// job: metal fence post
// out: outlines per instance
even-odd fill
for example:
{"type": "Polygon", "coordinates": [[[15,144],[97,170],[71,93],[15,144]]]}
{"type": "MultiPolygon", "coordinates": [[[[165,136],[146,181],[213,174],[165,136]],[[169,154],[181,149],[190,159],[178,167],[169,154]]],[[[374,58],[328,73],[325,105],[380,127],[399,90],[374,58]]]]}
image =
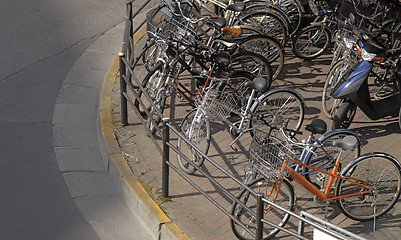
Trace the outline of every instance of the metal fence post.
{"type": "Polygon", "coordinates": [[[169,147],[167,143],[169,140],[169,134],[170,136],[169,130],[170,130],[168,126],[167,125],[168,120],[169,122],[169,118],[164,118],[162,119],[163,123],[163,147],[162,166],[162,197],[165,198],[169,196],[169,167],[167,163],[169,160],[169,147]]]}
{"type": "Polygon", "coordinates": [[[256,233],[256,240],[260,240],[263,239],[263,222],[262,222],[264,210],[263,202],[262,197],[263,199],[263,194],[257,194],[256,199],[257,197],[256,220],[256,226],[257,224],[256,233]]]}
{"type": "Polygon", "coordinates": [[[120,52],[119,57],[120,79],[120,89],[121,109],[121,120],[123,125],[126,126],[128,123],[127,103],[126,95],[127,93],[127,84],[124,78],[126,74],[126,67],[123,61],[123,58],[125,58],[125,54],[120,52]]]}
{"type": "MultiPolygon", "coordinates": [[[[301,218],[299,221],[298,230],[298,234],[301,236],[305,235],[304,234],[304,229],[305,225],[303,220],[301,218]]],[[[301,217],[304,217],[304,215],[302,211],[300,214],[301,217]]]]}

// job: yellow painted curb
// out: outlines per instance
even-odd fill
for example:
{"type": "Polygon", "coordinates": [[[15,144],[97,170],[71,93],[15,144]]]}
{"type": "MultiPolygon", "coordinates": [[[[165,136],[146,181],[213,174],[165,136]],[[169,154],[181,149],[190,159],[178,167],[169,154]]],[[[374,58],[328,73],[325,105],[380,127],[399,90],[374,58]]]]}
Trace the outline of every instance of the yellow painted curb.
{"type": "Polygon", "coordinates": [[[134,176],[118,145],[113,129],[112,120],[112,116],[111,93],[116,80],[116,75],[119,70],[119,58],[117,54],[106,74],[103,84],[100,96],[99,116],[103,140],[109,157],[109,171],[114,172],[120,180],[119,185],[124,198],[131,209],[142,218],[151,217],[158,220],[156,222],[157,226],[151,226],[149,227],[151,231],[155,230],[159,233],[158,239],[170,239],[189,240],[190,238],[186,235],[184,231],[171,221],[168,217],[149,195],[138,180],[134,176]]]}

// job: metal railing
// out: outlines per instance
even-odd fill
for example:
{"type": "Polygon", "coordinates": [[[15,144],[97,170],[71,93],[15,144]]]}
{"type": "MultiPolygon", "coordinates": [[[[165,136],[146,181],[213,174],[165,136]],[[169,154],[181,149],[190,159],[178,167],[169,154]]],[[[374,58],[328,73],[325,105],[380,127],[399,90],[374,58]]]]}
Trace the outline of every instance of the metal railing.
{"type": "MultiPolygon", "coordinates": [[[[255,192],[240,180],[206,155],[195,146],[172,125],[169,118],[165,117],[159,110],[157,113],[162,120],[162,126],[160,128],[153,117],[148,117],[147,121],[152,121],[156,129],[156,133],[152,135],[134,102],[136,100],[148,116],[152,116],[141,100],[138,93],[140,90],[143,95],[155,109],[159,109],[154,104],[141,83],[132,66],[135,60],[135,45],[140,37],[136,34],[146,26],[146,19],[138,23],[140,24],[134,24],[134,20],[147,6],[152,0],[148,0],[134,12],[133,9],[134,0],[128,0],[126,8],[127,15],[122,50],[119,56],[120,70],[121,121],[124,126],[128,125],[128,104],[138,116],[148,135],[152,140],[155,146],[162,157],[162,197],[169,197],[169,190],[170,168],[185,180],[214,205],[256,239],[262,239],[263,229],[264,224],[270,225],[283,231],[300,239],[308,239],[304,237],[304,224],[306,223],[326,233],[339,239],[363,239],[345,230],[330,224],[311,215],[304,212],[300,215],[294,213],[278,205],[263,198],[263,195],[255,192]],[[233,201],[251,213],[255,218],[256,232],[252,232],[241,222],[232,215],[224,206],[214,199],[191,179],[187,174],[182,171],[170,161],[170,149],[187,161],[201,174],[217,187],[233,201]],[[228,190],[201,168],[192,163],[186,155],[180,151],[171,141],[170,133],[174,134],[182,139],[209,163],[237,184],[241,189],[245,189],[258,200],[256,210],[252,210],[242,202],[228,190]],[[298,233],[276,225],[263,218],[264,202],[266,202],[279,210],[289,214],[300,221],[298,233]],[[156,139],[155,135],[161,136],[163,140],[161,145],[156,139]]],[[[175,94],[172,94],[170,103],[174,103],[175,94]]],[[[174,105],[171,105],[171,111],[174,111],[174,105]]]]}

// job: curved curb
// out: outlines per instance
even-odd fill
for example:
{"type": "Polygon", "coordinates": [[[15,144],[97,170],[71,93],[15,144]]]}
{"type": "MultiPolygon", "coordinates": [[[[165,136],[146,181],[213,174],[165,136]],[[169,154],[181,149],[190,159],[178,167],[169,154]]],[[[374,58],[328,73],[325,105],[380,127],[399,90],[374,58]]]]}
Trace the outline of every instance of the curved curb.
{"type": "Polygon", "coordinates": [[[107,152],[106,155],[108,162],[108,169],[112,177],[131,211],[142,220],[149,229],[149,231],[155,239],[173,239],[188,240],[190,239],[183,230],[178,227],[175,223],[171,221],[163,211],[153,200],[144,189],[140,182],[136,179],[123,155],[121,150],[118,144],[113,130],[112,119],[112,112],[111,95],[113,86],[116,80],[116,75],[119,70],[119,59],[117,55],[113,61],[105,76],[100,96],[99,109],[99,117],[104,146],[107,152]]]}

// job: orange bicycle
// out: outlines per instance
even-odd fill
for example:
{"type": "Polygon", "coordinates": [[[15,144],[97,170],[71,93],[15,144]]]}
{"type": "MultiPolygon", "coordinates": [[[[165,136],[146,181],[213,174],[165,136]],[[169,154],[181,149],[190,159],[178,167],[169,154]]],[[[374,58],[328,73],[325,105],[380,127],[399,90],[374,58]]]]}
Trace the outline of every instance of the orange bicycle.
{"type": "MultiPolygon", "coordinates": [[[[268,239],[280,231],[279,227],[283,227],[291,215],[271,205],[268,201],[272,202],[292,212],[295,204],[295,196],[293,187],[288,179],[292,179],[296,181],[323,202],[336,201],[339,208],[347,217],[360,221],[365,221],[381,217],[391,209],[399,199],[401,182],[401,166],[395,158],[385,153],[375,152],[362,155],[350,162],[343,168],[339,157],[330,171],[325,170],[299,162],[295,158],[296,147],[303,147],[303,143],[294,142],[282,128],[276,131],[255,134],[250,147],[250,164],[261,176],[248,184],[249,188],[258,193],[264,194],[264,204],[263,239],[268,239]],[[318,172],[323,175],[321,184],[312,183],[294,169],[293,165],[299,165],[318,172]]],[[[241,205],[236,200],[232,207],[232,215],[237,221],[231,219],[231,226],[234,233],[239,239],[255,239],[256,227],[256,198],[246,189],[242,189],[238,196],[241,205]]],[[[358,144],[356,138],[348,136],[333,142],[333,145],[343,150],[355,148],[358,144]]]]}

